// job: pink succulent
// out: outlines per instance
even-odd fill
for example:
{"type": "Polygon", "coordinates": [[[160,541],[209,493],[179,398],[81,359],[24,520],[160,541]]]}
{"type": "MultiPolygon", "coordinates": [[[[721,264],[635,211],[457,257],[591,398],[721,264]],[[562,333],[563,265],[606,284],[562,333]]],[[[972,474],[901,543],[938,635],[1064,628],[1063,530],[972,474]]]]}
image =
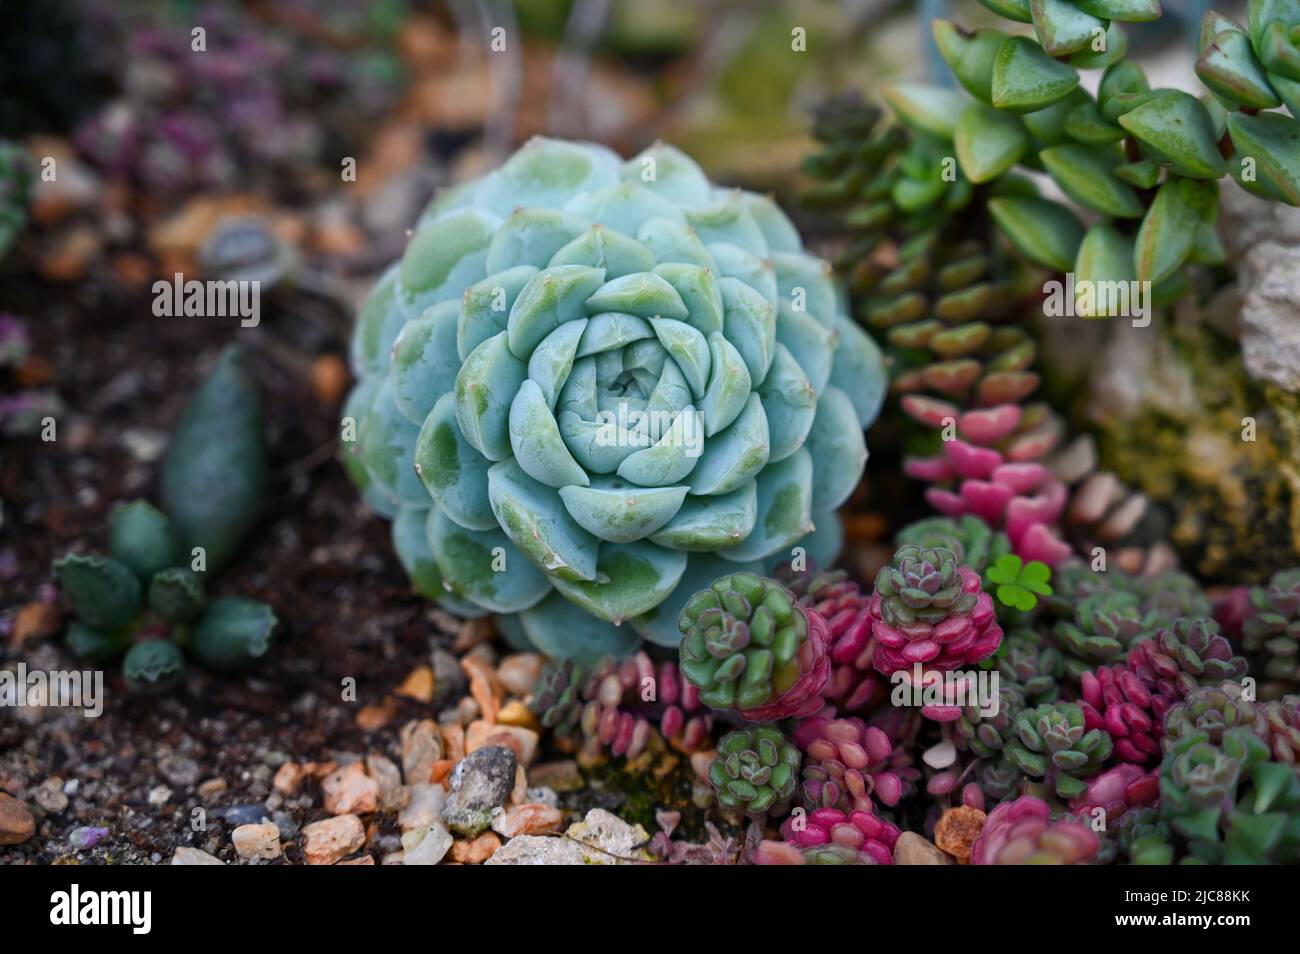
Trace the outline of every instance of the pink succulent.
{"type": "Polygon", "coordinates": [[[1086,826],[1071,818],[1052,822],[1049,805],[1034,796],[1023,796],[1015,800],[1000,804],[989,814],[979,835],[972,846],[971,863],[977,865],[1062,864],[1084,864],[1095,856],[1099,847],[1097,836],[1086,826]]]}
{"type": "Polygon", "coordinates": [[[893,625],[886,620],[890,615],[879,592],[874,593],[869,608],[872,621],[872,633],[877,643],[874,663],[877,670],[886,675],[909,670],[917,663],[928,669],[946,671],[976,664],[996,652],[1002,638],[1002,629],[997,623],[992,598],[983,591],[980,576],[968,567],[960,566],[956,569],[960,577],[962,593],[972,596],[970,610],[951,613],[935,625],[914,620],[893,625]]]}
{"type": "Polygon", "coordinates": [[[738,714],[747,721],[756,722],[775,721],[786,718],[804,718],[818,711],[823,705],[821,694],[830,677],[831,661],[828,652],[831,636],[830,628],[825,618],[815,610],[804,606],[807,622],[807,638],[798,650],[799,675],[791,687],[767,704],[750,709],[737,709],[738,714]]]}
{"type": "Polygon", "coordinates": [[[753,859],[756,864],[801,864],[814,859],[820,850],[839,850],[860,864],[893,864],[893,848],[901,833],[899,828],[867,811],[844,812],[831,808],[821,808],[806,816],[795,814],[780,827],[785,842],[764,841],[756,851],[753,859]]]}
{"type": "Polygon", "coordinates": [[[1081,678],[1082,699],[1080,704],[1085,717],[1085,731],[1101,728],[1111,735],[1114,745],[1113,753],[1120,761],[1143,765],[1159,757],[1161,749],[1159,739],[1163,731],[1162,720],[1155,715],[1152,694],[1138,676],[1120,666],[1107,666],[1084,672],[1081,678]]]}
{"type": "Polygon", "coordinates": [[[1129,810],[1153,804],[1159,798],[1159,777],[1156,769],[1145,770],[1137,765],[1128,762],[1119,764],[1087,781],[1087,792],[1070,802],[1071,811],[1087,820],[1099,808],[1103,810],[1105,822],[1109,826],[1129,810]]]}
{"type": "Polygon", "coordinates": [[[912,788],[919,775],[905,749],[896,745],[886,732],[855,717],[836,719],[833,710],[827,710],[801,722],[795,730],[794,741],[806,754],[803,772],[805,801],[808,808],[827,807],[870,812],[873,808],[873,796],[886,806],[893,806],[912,788]]]}

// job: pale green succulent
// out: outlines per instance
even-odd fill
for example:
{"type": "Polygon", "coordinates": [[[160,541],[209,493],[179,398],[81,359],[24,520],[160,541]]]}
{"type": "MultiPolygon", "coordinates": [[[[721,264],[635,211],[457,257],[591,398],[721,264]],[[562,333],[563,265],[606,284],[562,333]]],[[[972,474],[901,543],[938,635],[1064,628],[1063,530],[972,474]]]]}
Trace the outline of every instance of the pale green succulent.
{"type": "Polygon", "coordinates": [[[446,192],[424,213],[402,259],[379,280],[359,315],[351,360],[359,380],[344,409],[344,439],[356,424],[346,466],[376,509],[392,518],[394,546],[417,591],[463,615],[499,614],[509,637],[525,639],[550,655],[583,658],[626,654],[644,639],[676,646],[678,612],[688,597],[720,573],[757,568],[801,543],[824,561],[839,548],[833,512],[857,485],[867,456],[862,430],[878,413],[887,379],[875,342],[844,316],[846,304],[826,262],[807,254],[790,220],[765,196],[714,187],[694,162],[674,148],[658,144],[627,162],[601,146],[537,138],[489,175],[446,192]]]}

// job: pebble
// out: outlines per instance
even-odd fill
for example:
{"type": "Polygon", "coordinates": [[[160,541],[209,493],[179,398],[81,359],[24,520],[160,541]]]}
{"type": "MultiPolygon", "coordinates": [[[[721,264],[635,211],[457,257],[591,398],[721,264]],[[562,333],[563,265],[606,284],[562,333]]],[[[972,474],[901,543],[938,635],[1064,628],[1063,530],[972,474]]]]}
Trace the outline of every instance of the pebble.
{"type": "Polygon", "coordinates": [[[298,824],[292,816],[285,812],[276,812],[272,819],[278,830],[282,841],[291,841],[296,838],[299,832],[300,828],[298,824]]]}
{"type": "Polygon", "coordinates": [[[539,738],[537,733],[529,729],[511,725],[492,724],[482,720],[476,720],[470,724],[466,731],[465,742],[467,753],[489,746],[496,745],[508,747],[514,752],[520,764],[528,766],[535,757],[538,747],[539,738]]]}
{"type": "Polygon", "coordinates": [[[345,814],[315,822],[301,829],[304,840],[304,852],[308,865],[326,865],[333,864],[364,846],[366,838],[364,826],[356,815],[345,814]]]}
{"type": "Polygon", "coordinates": [[[409,722],[401,731],[402,767],[404,780],[409,785],[427,783],[431,777],[434,764],[443,757],[443,739],[436,724],[430,719],[409,722]]]}
{"type": "Polygon", "coordinates": [[[985,812],[970,806],[957,806],[944,812],[935,828],[935,843],[941,850],[957,859],[960,864],[968,863],[973,844],[982,829],[986,819],[985,812]]]}
{"type": "Polygon", "coordinates": [[[322,785],[326,810],[335,815],[372,813],[378,809],[380,788],[377,781],[366,774],[364,766],[359,762],[355,762],[338,770],[323,780],[322,785]]]}
{"type": "Polygon", "coordinates": [[[197,783],[200,777],[201,771],[199,764],[193,759],[181,756],[168,755],[159,760],[158,767],[162,775],[173,785],[179,788],[187,788],[197,783]]]}
{"type": "Polygon", "coordinates": [[[954,764],[957,757],[957,752],[954,744],[947,739],[927,749],[923,754],[922,758],[926,765],[937,770],[942,770],[954,764]]]}
{"type": "Polygon", "coordinates": [[[530,786],[525,789],[524,796],[519,803],[539,803],[553,808],[559,806],[559,798],[555,790],[545,786],[530,786]]]}
{"type": "Polygon", "coordinates": [[[368,773],[378,786],[379,806],[386,811],[400,810],[409,796],[403,785],[401,772],[393,761],[379,753],[369,753],[365,761],[368,773]]]}
{"type": "Polygon", "coordinates": [[[301,766],[293,762],[284,762],[277,771],[273,781],[274,789],[284,795],[290,796],[296,793],[306,774],[301,766]]]}
{"type": "Polygon", "coordinates": [[[244,825],[261,823],[266,816],[266,812],[263,806],[259,804],[241,804],[227,807],[220,810],[220,816],[229,826],[238,827],[244,825]]]}
{"type": "Polygon", "coordinates": [[[434,676],[434,692],[431,702],[436,711],[461,696],[467,686],[467,681],[456,656],[444,649],[439,648],[432,651],[432,660],[434,676]]]}
{"type": "Polygon", "coordinates": [[[894,863],[900,865],[950,865],[954,863],[953,859],[923,837],[913,832],[905,831],[899,837],[894,848],[894,863]]]}
{"type": "Polygon", "coordinates": [[[428,665],[418,667],[410,673],[394,691],[396,695],[402,696],[427,704],[432,703],[434,697],[435,677],[433,669],[428,665]]]}
{"type": "Polygon", "coordinates": [[[175,849],[171,862],[172,865],[225,865],[223,861],[202,850],[185,846],[180,846],[175,849]]]}
{"type": "Polygon", "coordinates": [[[49,777],[32,792],[32,797],[36,804],[45,812],[51,814],[58,814],[64,811],[68,805],[68,799],[63,790],[63,780],[58,777],[49,777]]]}
{"type": "Polygon", "coordinates": [[[503,806],[515,786],[518,762],[512,749],[502,746],[486,746],[469,754],[457,764],[450,777],[450,793],[442,811],[442,817],[453,832],[468,837],[474,837],[489,826],[498,808],[503,806]]]}
{"type": "Polygon", "coordinates": [[[493,854],[487,865],[538,865],[631,864],[638,860],[651,860],[649,854],[637,847],[648,841],[648,835],[640,825],[630,825],[603,809],[591,809],[583,821],[570,826],[565,839],[542,835],[522,835],[510,840],[493,854]]]}
{"type": "Polygon", "coordinates": [[[542,657],[536,653],[519,653],[505,656],[497,666],[497,676],[508,692],[516,696],[524,696],[531,692],[539,677],[543,663],[542,657]]]}
{"type": "Polygon", "coordinates": [[[526,803],[511,807],[493,819],[491,826],[492,830],[508,839],[523,835],[530,835],[561,830],[563,822],[563,815],[557,808],[540,803],[526,803]]]}
{"type": "Polygon", "coordinates": [[[109,829],[105,827],[97,827],[84,826],[74,829],[69,836],[69,844],[76,851],[91,849],[106,837],[109,833],[109,829]]]}
{"type": "Polygon", "coordinates": [[[22,844],[32,837],[35,832],[35,820],[31,812],[23,802],[3,792],[0,792],[0,845],[11,845],[22,844]]]}
{"type": "Polygon", "coordinates": [[[501,839],[495,834],[491,832],[485,832],[470,840],[459,840],[453,843],[451,851],[451,857],[453,861],[463,864],[481,864],[487,861],[501,846],[501,839]]]}
{"type": "Polygon", "coordinates": [[[147,801],[150,806],[157,807],[161,807],[167,804],[170,800],[174,791],[166,785],[158,785],[149,791],[147,801]]]}
{"type": "Polygon", "coordinates": [[[453,844],[453,837],[444,825],[435,821],[432,825],[406,832],[402,837],[403,855],[403,865],[436,865],[441,861],[453,844]]]}
{"type": "Polygon", "coordinates": [[[205,800],[213,798],[226,790],[228,786],[226,782],[223,778],[218,777],[207,780],[200,784],[197,790],[199,797],[205,800]]]}
{"type": "Polygon", "coordinates": [[[502,707],[497,716],[497,723],[508,726],[516,726],[536,732],[540,729],[540,725],[534,713],[520,700],[512,700],[502,707]]]}
{"type": "Polygon", "coordinates": [[[235,829],[231,837],[236,851],[242,858],[251,859],[271,860],[281,856],[280,830],[274,823],[246,824],[235,829]]]}
{"type": "Polygon", "coordinates": [[[407,806],[399,813],[398,822],[403,831],[427,827],[439,820],[447,795],[446,790],[439,784],[416,784],[408,787],[409,799],[407,806]]]}

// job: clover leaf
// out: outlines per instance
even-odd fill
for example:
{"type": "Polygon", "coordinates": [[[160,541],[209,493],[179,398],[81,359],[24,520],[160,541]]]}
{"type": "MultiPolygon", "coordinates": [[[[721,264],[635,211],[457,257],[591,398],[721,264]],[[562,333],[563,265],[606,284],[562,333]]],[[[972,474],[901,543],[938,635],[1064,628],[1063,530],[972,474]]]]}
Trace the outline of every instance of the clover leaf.
{"type": "Polygon", "coordinates": [[[1014,554],[1005,554],[986,570],[987,579],[998,585],[996,591],[997,598],[1002,604],[1024,612],[1032,610],[1037,604],[1039,595],[1051,595],[1053,591],[1048,582],[1051,575],[1051,569],[1044,562],[1034,561],[1024,564],[1021,558],[1014,554]]]}

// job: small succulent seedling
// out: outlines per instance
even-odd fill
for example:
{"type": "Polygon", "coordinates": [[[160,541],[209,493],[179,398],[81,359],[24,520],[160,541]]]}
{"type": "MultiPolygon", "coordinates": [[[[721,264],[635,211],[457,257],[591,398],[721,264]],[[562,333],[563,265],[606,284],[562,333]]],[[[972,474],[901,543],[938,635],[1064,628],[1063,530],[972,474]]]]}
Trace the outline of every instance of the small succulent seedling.
{"type": "Polygon", "coordinates": [[[1016,554],[1006,554],[998,559],[986,572],[987,579],[996,585],[996,595],[999,602],[1022,612],[1029,612],[1037,605],[1039,596],[1048,596],[1053,593],[1050,584],[1051,568],[1039,561],[1025,562],[1016,554]]]}

